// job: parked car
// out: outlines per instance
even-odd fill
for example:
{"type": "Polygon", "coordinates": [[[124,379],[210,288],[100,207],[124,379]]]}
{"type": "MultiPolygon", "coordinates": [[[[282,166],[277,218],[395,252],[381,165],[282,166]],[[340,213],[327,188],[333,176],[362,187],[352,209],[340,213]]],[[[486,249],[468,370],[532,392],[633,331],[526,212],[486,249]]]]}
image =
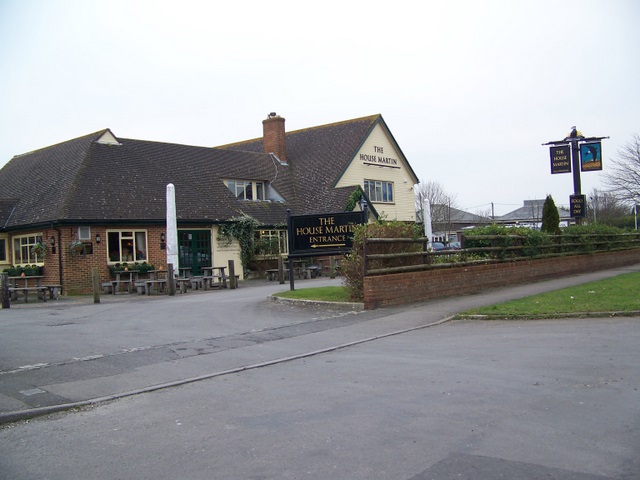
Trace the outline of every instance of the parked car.
{"type": "Polygon", "coordinates": [[[432,249],[435,251],[445,250],[445,246],[443,243],[439,242],[433,242],[432,245],[432,249]]]}
{"type": "Polygon", "coordinates": [[[450,242],[449,244],[449,248],[455,250],[460,250],[461,248],[461,243],[456,241],[457,242],[450,242]]]}

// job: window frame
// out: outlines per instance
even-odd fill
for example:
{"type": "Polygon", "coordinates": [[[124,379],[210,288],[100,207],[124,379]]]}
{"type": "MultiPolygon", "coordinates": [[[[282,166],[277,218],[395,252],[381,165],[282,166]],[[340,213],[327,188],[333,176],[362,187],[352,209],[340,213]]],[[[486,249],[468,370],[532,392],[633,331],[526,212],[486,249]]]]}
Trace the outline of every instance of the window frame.
{"type": "Polygon", "coordinates": [[[11,243],[13,263],[15,266],[36,265],[44,265],[44,258],[40,258],[37,254],[32,258],[31,248],[38,243],[43,243],[43,233],[32,233],[30,234],[13,236],[11,243]],[[25,262],[23,254],[26,251],[28,261],[25,262]],[[16,250],[16,241],[19,241],[18,252],[16,250]],[[24,243],[23,240],[27,240],[24,243]]]}
{"type": "Polygon", "coordinates": [[[108,229],[106,232],[107,259],[109,264],[124,263],[147,262],[149,257],[149,251],[148,230],[144,229],[108,229]],[[131,248],[131,254],[123,254],[123,242],[126,242],[126,248],[131,248]],[[112,245],[117,234],[116,246],[112,245]],[[117,251],[118,255],[115,260],[113,253],[117,251]],[[144,243],[141,250],[139,243],[144,243]]]}
{"type": "Polygon", "coordinates": [[[265,239],[277,239],[278,243],[278,252],[261,253],[257,255],[257,258],[270,258],[276,256],[288,255],[288,233],[286,229],[260,229],[255,231],[256,242],[261,242],[265,239]]]}
{"type": "Polygon", "coordinates": [[[81,241],[91,241],[91,227],[89,226],[79,226],[78,229],[78,240],[81,241]],[[86,235],[82,235],[82,234],[88,232],[88,234],[86,235]]]}
{"type": "Polygon", "coordinates": [[[2,236],[4,237],[0,237],[0,264],[9,263],[9,245],[10,243],[8,237],[2,236]]]}
{"type": "Polygon", "coordinates": [[[394,196],[394,182],[385,180],[381,180],[365,179],[364,182],[363,189],[371,202],[374,203],[395,204],[394,196]]]}
{"type": "Polygon", "coordinates": [[[267,186],[265,181],[257,180],[235,179],[228,179],[223,182],[231,192],[238,200],[247,201],[265,201],[266,197],[266,188],[267,186]]]}

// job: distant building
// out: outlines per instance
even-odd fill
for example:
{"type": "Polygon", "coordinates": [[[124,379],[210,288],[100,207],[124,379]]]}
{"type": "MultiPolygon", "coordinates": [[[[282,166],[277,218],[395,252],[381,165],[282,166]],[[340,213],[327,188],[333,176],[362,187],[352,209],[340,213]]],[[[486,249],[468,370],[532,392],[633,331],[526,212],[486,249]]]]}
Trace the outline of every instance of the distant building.
{"type": "Polygon", "coordinates": [[[491,223],[491,219],[442,204],[436,204],[431,207],[432,215],[432,224],[433,236],[432,241],[447,243],[451,241],[457,241],[457,232],[470,227],[485,225],[491,223]]]}
{"type": "MultiPolygon", "coordinates": [[[[523,206],[511,212],[496,218],[494,222],[505,225],[520,226],[536,229],[540,229],[542,222],[543,210],[545,199],[538,199],[536,200],[524,200],[523,206]]],[[[571,216],[570,211],[563,208],[557,207],[560,219],[560,226],[563,227],[575,223],[575,221],[571,216]]]]}

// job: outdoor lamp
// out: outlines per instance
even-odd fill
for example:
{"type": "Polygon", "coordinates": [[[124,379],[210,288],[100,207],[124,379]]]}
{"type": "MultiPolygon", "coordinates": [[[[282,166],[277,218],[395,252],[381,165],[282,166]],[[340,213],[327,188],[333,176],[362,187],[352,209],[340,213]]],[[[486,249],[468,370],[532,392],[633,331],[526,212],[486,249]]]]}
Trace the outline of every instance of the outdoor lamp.
{"type": "Polygon", "coordinates": [[[161,241],[161,242],[165,242],[166,236],[165,238],[165,233],[161,233],[160,237],[161,241]]]}
{"type": "Polygon", "coordinates": [[[55,247],[55,237],[53,236],[51,236],[49,241],[51,246],[54,247],[55,247]]]}
{"type": "Polygon", "coordinates": [[[100,244],[101,240],[101,235],[98,233],[96,233],[95,240],[97,244],[100,244]]]}

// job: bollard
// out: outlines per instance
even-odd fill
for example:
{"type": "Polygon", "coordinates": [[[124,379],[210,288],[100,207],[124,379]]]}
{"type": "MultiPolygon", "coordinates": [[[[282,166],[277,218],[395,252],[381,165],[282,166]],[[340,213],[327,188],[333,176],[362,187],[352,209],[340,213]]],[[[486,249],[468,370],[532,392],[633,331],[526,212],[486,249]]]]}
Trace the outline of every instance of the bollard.
{"type": "Polygon", "coordinates": [[[0,275],[0,293],[2,308],[10,308],[10,301],[8,281],[8,273],[2,272],[0,275]]]}
{"type": "Polygon", "coordinates": [[[236,283],[235,268],[233,259],[228,261],[229,277],[229,288],[232,289],[236,289],[237,285],[236,283]]]}
{"type": "Polygon", "coordinates": [[[172,263],[168,263],[167,266],[167,283],[168,295],[171,296],[175,296],[176,290],[176,282],[174,272],[174,266],[172,263]]]}
{"type": "MultiPolygon", "coordinates": [[[[100,286],[98,268],[94,267],[91,271],[92,284],[93,292],[94,304],[100,304],[100,286]]],[[[46,296],[46,291],[45,294],[46,296]]]]}

